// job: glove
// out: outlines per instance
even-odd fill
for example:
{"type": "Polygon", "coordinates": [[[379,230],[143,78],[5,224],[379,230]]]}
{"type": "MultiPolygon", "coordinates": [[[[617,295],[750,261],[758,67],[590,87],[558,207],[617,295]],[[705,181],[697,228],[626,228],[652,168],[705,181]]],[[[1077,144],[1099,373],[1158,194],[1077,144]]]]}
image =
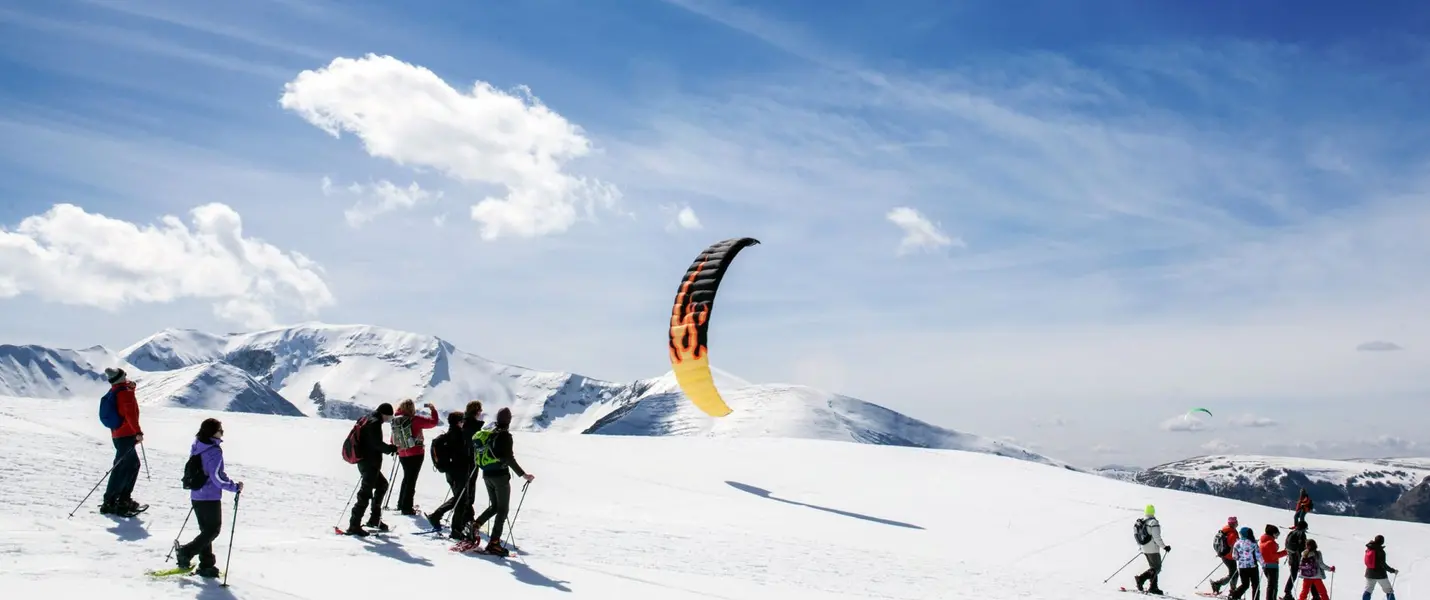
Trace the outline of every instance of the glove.
{"type": "Polygon", "coordinates": [[[1335,566],[1331,566],[1327,569],[1329,569],[1329,571],[1334,572],[1336,571],[1336,567],[1335,566]]]}
{"type": "Polygon", "coordinates": [[[1164,546],[1163,551],[1166,552],[1170,552],[1172,548],[1169,546],[1164,546]]]}
{"type": "Polygon", "coordinates": [[[1387,567],[1387,571],[1393,574],[1397,574],[1398,573],[1398,569],[1392,568],[1387,567]]]}

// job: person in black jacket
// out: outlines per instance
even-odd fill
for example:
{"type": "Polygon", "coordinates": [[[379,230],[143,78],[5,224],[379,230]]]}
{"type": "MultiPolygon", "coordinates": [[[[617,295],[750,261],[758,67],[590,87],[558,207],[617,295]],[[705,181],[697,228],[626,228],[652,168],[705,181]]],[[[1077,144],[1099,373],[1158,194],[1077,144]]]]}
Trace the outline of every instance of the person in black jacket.
{"type": "Polygon", "coordinates": [[[397,446],[383,441],[382,425],[393,418],[394,410],[390,403],[383,403],[369,416],[359,432],[358,444],[359,448],[359,461],[357,465],[362,479],[347,531],[347,535],[364,536],[368,535],[361,525],[361,519],[371,503],[371,514],[366,526],[382,531],[388,531],[387,525],[381,521],[381,499],[386,493],[389,483],[382,472],[382,454],[396,454],[397,446]],[[379,501],[372,501],[375,497],[379,501]]]}
{"type": "Polygon", "coordinates": [[[1399,573],[1397,569],[1387,566],[1384,544],[1385,540],[1382,535],[1378,535],[1366,545],[1367,553],[1371,555],[1371,561],[1365,572],[1366,584],[1363,600],[1370,600],[1375,588],[1378,584],[1389,600],[1395,600],[1395,592],[1387,574],[1399,573]]]}
{"type": "Polygon", "coordinates": [[[468,542],[475,544],[479,542],[478,531],[487,520],[495,518],[489,541],[484,552],[505,557],[510,554],[500,543],[508,513],[511,489],[510,480],[512,470],[528,481],[534,480],[534,475],[525,472],[514,458],[513,439],[509,431],[512,416],[509,408],[502,408],[497,415],[496,427],[492,430],[480,432],[476,440],[480,445],[475,459],[483,474],[490,505],[474,522],[468,542]]]}
{"type": "Polygon", "coordinates": [[[462,451],[455,456],[449,471],[460,475],[460,493],[453,488],[456,498],[449,537],[454,540],[463,540],[469,538],[465,530],[471,523],[475,513],[474,506],[476,491],[476,484],[479,477],[475,464],[472,444],[475,437],[484,427],[482,402],[474,400],[466,405],[461,424],[462,451]]]}
{"type": "Polygon", "coordinates": [[[449,429],[432,441],[432,452],[440,452],[447,463],[444,473],[450,492],[449,498],[432,512],[424,515],[434,529],[440,530],[442,517],[448,512],[453,510],[462,499],[469,475],[471,458],[469,450],[470,439],[462,436],[463,412],[450,412],[447,418],[449,429]]]}
{"type": "MultiPolygon", "coordinates": [[[[1292,532],[1287,535],[1285,546],[1287,553],[1287,579],[1282,600],[1293,600],[1292,589],[1298,577],[1303,553],[1306,548],[1308,526],[1304,520],[1296,524],[1292,532]]],[[[1317,591],[1312,589],[1311,594],[1315,600],[1321,600],[1317,591]]]]}

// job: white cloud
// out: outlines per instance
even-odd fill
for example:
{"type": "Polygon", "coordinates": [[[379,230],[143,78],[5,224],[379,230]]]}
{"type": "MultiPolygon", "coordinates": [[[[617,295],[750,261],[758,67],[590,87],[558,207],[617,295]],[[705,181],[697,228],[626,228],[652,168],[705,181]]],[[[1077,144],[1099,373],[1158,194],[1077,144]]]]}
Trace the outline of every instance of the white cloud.
{"type": "MultiPolygon", "coordinates": [[[[400,187],[386,180],[382,180],[366,187],[355,183],[347,189],[351,193],[365,197],[344,212],[345,219],[351,227],[357,228],[379,216],[395,211],[414,208],[419,203],[442,198],[443,192],[433,193],[423,189],[415,181],[405,188],[400,187]]],[[[324,178],[325,194],[330,186],[330,182],[324,178]]]]}
{"type": "Polygon", "coordinates": [[[886,218],[905,232],[898,247],[898,254],[903,255],[918,251],[929,251],[952,245],[966,246],[961,239],[953,239],[943,232],[939,226],[922,215],[915,209],[908,207],[896,207],[886,214],[886,218]]]}
{"type": "Polygon", "coordinates": [[[1160,428],[1165,431],[1174,432],[1197,432],[1209,430],[1209,428],[1206,422],[1198,418],[1191,417],[1185,413],[1168,419],[1161,423],[1160,428]]]}
{"type": "Polygon", "coordinates": [[[1106,444],[1096,444],[1090,449],[1093,453],[1101,455],[1107,455],[1120,454],[1121,450],[1117,447],[1106,444]]]}
{"type": "Polygon", "coordinates": [[[1361,344],[1357,346],[1357,351],[1374,352],[1399,351],[1405,348],[1393,342],[1385,341],[1369,341],[1361,344]]]}
{"type": "Polygon", "coordinates": [[[686,205],[672,205],[662,205],[661,210],[669,215],[669,220],[666,225],[665,229],[672,232],[680,230],[697,230],[703,228],[703,225],[696,214],[690,206],[686,205]]]}
{"type": "Polygon", "coordinates": [[[430,168],[462,182],[500,186],[505,195],[486,198],[470,208],[470,217],[480,224],[482,239],[493,240],[506,236],[532,237],[564,232],[574,225],[582,211],[593,218],[596,207],[613,208],[620,195],[616,187],[601,181],[574,176],[563,170],[569,161],[590,154],[593,147],[581,129],[541,103],[523,87],[510,94],[481,81],[475,82],[468,94],[453,88],[430,70],[389,57],[370,54],[360,59],[338,58],[322,69],[304,71],[285,85],[280,104],[337,138],[343,130],[360,137],[368,154],[414,168],[430,168]]]}
{"type": "Polygon", "coordinates": [[[1249,413],[1228,419],[1229,424],[1237,427],[1252,428],[1260,428],[1275,427],[1279,425],[1277,421],[1267,417],[1261,417],[1249,413]]]}
{"type": "Polygon", "coordinates": [[[1201,448],[1206,451],[1219,454],[1231,452],[1239,448],[1236,444],[1220,439],[1213,439],[1201,445],[1201,448]]]}
{"type": "Polygon", "coordinates": [[[283,250],[243,234],[240,215],[225,204],[210,203],[191,210],[192,228],[172,216],[164,216],[159,225],[139,225],[89,212],[71,204],[58,204],[45,213],[26,218],[12,230],[0,229],[0,298],[32,294],[47,301],[115,310],[129,303],[165,303],[184,298],[212,299],[217,316],[251,327],[273,325],[278,309],[293,309],[310,316],[335,301],[322,277],[321,268],[301,254],[283,250]]]}

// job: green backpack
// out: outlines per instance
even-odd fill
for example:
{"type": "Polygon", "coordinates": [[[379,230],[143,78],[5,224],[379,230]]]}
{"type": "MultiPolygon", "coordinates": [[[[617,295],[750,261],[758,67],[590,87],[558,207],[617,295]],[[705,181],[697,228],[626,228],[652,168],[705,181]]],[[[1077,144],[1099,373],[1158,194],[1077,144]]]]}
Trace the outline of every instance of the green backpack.
{"type": "Polygon", "coordinates": [[[391,421],[391,427],[393,444],[401,450],[409,449],[418,445],[418,443],[412,431],[412,424],[413,418],[410,416],[398,416],[391,421]]]}
{"type": "Polygon", "coordinates": [[[483,429],[472,436],[474,452],[474,462],[484,471],[499,468],[504,465],[501,459],[495,456],[493,446],[496,431],[491,429],[483,429]]]}

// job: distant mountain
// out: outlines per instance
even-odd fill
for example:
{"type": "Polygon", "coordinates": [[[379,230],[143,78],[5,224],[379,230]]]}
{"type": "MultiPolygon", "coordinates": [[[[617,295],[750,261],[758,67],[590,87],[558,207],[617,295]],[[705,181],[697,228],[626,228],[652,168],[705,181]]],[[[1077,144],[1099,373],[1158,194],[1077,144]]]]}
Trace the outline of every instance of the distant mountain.
{"type": "Polygon", "coordinates": [[[1133,467],[1118,465],[1107,465],[1094,470],[1095,474],[1105,477],[1122,481],[1135,482],[1138,475],[1142,473],[1144,469],[1133,467]]]}
{"type": "Polygon", "coordinates": [[[370,326],[309,324],[245,333],[219,335],[193,330],[169,329],[150,336],[114,355],[99,347],[81,352],[18,346],[8,363],[0,349],[0,395],[55,397],[102,393],[106,386],[100,373],[105,366],[122,365],[139,385],[141,403],[284,415],[354,419],[383,402],[395,404],[405,398],[434,403],[443,412],[461,410],[469,400],[481,400],[490,420],[498,408],[510,407],[514,429],[607,435],[741,437],[790,437],[982,452],[1070,469],[1066,464],[1004,442],[938,427],[858,399],[794,385],[754,385],[719,371],[715,376],[735,413],[719,419],[706,416],[685,399],[672,374],[626,383],[603,381],[571,373],[540,371],[499,363],[460,350],[440,338],[370,326]]]}
{"type": "Polygon", "coordinates": [[[1151,486],[1194,492],[1235,499],[1292,511],[1301,489],[1306,489],[1315,502],[1315,513],[1379,518],[1386,515],[1407,492],[1421,484],[1430,474],[1430,459],[1391,459],[1331,460],[1254,456],[1204,456],[1170,463],[1151,468],[1136,475],[1135,481],[1151,486]]]}

